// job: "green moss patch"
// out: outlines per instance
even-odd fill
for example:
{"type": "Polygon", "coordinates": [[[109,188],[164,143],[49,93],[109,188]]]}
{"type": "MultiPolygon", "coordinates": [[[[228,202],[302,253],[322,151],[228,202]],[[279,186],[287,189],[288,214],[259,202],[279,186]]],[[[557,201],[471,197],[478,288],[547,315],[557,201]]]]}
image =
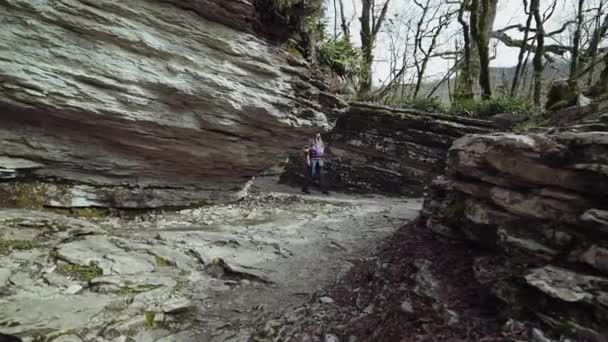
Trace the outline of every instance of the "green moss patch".
{"type": "Polygon", "coordinates": [[[1,221],[2,224],[9,227],[18,227],[22,225],[26,220],[22,218],[18,217],[16,218],[8,218],[1,221]]]}
{"type": "Polygon", "coordinates": [[[36,242],[29,240],[9,240],[0,238],[0,254],[8,254],[12,251],[17,250],[27,250],[32,249],[38,247],[38,245],[36,242]]]}
{"type": "Polygon", "coordinates": [[[166,267],[171,265],[171,262],[164,258],[160,256],[156,255],[154,255],[155,261],[157,266],[160,267],[166,267]]]}
{"type": "Polygon", "coordinates": [[[548,125],[549,124],[548,120],[541,115],[533,115],[526,120],[514,127],[514,131],[520,133],[525,133],[548,125]]]}
{"type": "Polygon", "coordinates": [[[152,312],[148,311],[144,313],[144,323],[146,328],[151,329],[155,327],[155,323],[154,320],[155,314],[152,312]]]}
{"type": "Polygon", "coordinates": [[[76,217],[88,219],[99,219],[107,217],[109,215],[109,211],[107,209],[95,208],[78,208],[76,209],[71,209],[71,215],[76,217]]]}
{"type": "Polygon", "coordinates": [[[123,286],[121,287],[117,290],[112,293],[123,296],[129,296],[149,291],[156,289],[160,287],[159,285],[142,285],[134,287],[128,286],[123,286]]]}
{"type": "Polygon", "coordinates": [[[103,270],[96,265],[96,264],[92,263],[86,267],[85,265],[69,264],[62,265],[58,267],[59,272],[64,274],[68,276],[71,276],[78,280],[87,282],[103,274],[103,270]]]}

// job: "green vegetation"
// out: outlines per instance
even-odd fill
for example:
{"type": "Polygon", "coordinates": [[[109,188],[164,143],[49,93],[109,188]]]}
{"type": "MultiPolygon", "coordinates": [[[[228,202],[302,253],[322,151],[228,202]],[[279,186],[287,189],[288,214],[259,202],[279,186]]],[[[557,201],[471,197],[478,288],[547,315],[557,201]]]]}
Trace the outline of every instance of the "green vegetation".
{"type": "Polygon", "coordinates": [[[382,100],[382,104],[402,108],[409,108],[434,113],[446,113],[456,115],[480,118],[487,118],[494,115],[504,113],[512,113],[525,115],[527,117],[540,118],[541,110],[528,102],[520,99],[515,99],[507,97],[499,97],[486,100],[477,100],[463,101],[454,103],[448,108],[438,97],[426,98],[415,98],[406,97],[402,98],[389,96],[382,100]]]}
{"type": "Polygon", "coordinates": [[[0,223],[8,227],[18,227],[22,225],[26,220],[22,218],[18,217],[16,218],[9,218],[3,219],[0,223]]]}
{"type": "Polygon", "coordinates": [[[535,129],[546,126],[548,123],[547,119],[543,115],[539,114],[535,114],[530,116],[527,120],[519,124],[513,128],[514,131],[520,133],[524,133],[532,131],[535,129]]]}
{"type": "Polygon", "coordinates": [[[101,276],[103,273],[102,269],[98,267],[95,263],[91,262],[90,265],[66,264],[62,265],[58,267],[59,272],[69,276],[71,276],[81,281],[88,282],[96,277],[101,276]]]}
{"type": "Polygon", "coordinates": [[[396,107],[414,109],[426,112],[437,113],[445,113],[447,110],[443,103],[436,97],[430,98],[404,98],[392,99],[384,101],[384,104],[396,107]]]}
{"type": "Polygon", "coordinates": [[[114,291],[115,294],[124,296],[128,296],[137,294],[149,291],[156,289],[160,287],[159,285],[149,285],[145,284],[143,285],[139,285],[135,287],[133,287],[125,285],[114,291]]]}
{"type": "Polygon", "coordinates": [[[29,240],[9,240],[0,238],[0,255],[9,253],[14,250],[27,250],[32,249],[38,247],[38,244],[33,241],[29,240]]]}
{"type": "Polygon", "coordinates": [[[108,210],[103,209],[99,208],[74,208],[76,209],[71,209],[71,214],[74,216],[87,219],[100,219],[108,216],[108,210]]]}
{"type": "Polygon", "coordinates": [[[289,39],[285,44],[283,44],[282,48],[290,55],[297,58],[303,58],[303,56],[299,49],[297,44],[293,39],[289,39]]]}
{"type": "Polygon", "coordinates": [[[34,209],[42,208],[45,202],[47,189],[45,185],[40,183],[26,183],[17,182],[8,184],[3,188],[2,195],[0,202],[1,206],[10,207],[34,209]]]}
{"type": "Polygon", "coordinates": [[[318,35],[323,31],[324,27],[322,20],[324,16],[323,0],[260,0],[255,4],[260,12],[265,14],[262,19],[284,24],[281,28],[286,30],[292,37],[299,33],[304,33],[310,35],[318,35]]]}
{"type": "Polygon", "coordinates": [[[319,64],[326,66],[339,75],[354,75],[360,73],[361,61],[358,49],[353,46],[349,39],[342,37],[335,40],[333,39],[326,39],[322,41],[317,51],[317,57],[319,64]]]}
{"type": "Polygon", "coordinates": [[[165,267],[169,266],[174,265],[172,262],[160,256],[156,255],[154,255],[156,265],[159,267],[165,267]]]}
{"type": "Polygon", "coordinates": [[[155,327],[155,323],[154,320],[155,314],[154,312],[146,311],[144,314],[144,323],[146,328],[151,329],[155,327]]]}
{"type": "Polygon", "coordinates": [[[452,104],[450,111],[453,114],[470,116],[482,118],[486,118],[490,116],[502,113],[512,113],[532,115],[539,113],[540,109],[523,100],[506,97],[498,97],[486,100],[478,101],[464,101],[452,104]]]}

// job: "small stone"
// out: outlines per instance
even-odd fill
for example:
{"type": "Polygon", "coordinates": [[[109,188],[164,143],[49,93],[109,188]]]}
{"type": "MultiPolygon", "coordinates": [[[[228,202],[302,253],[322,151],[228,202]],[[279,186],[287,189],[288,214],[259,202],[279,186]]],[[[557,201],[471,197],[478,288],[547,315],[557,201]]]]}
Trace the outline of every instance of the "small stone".
{"type": "Polygon", "coordinates": [[[73,295],[79,293],[83,288],[84,287],[79,284],[72,284],[68,286],[68,288],[63,291],[64,294],[68,294],[73,295]]]}
{"type": "Polygon", "coordinates": [[[448,326],[452,326],[458,324],[460,321],[459,315],[455,312],[452,310],[445,308],[444,311],[444,316],[448,326]]]}
{"type": "Polygon", "coordinates": [[[246,279],[242,279],[241,282],[241,284],[247,286],[251,284],[251,281],[250,281],[246,279]]]}
{"type": "Polygon", "coordinates": [[[0,268],[0,288],[4,287],[8,282],[9,279],[11,275],[11,273],[10,269],[4,268],[0,268]]]}
{"type": "Polygon", "coordinates": [[[339,342],[339,338],[336,336],[332,334],[325,334],[324,337],[324,342],[339,342]]]}
{"type": "Polygon", "coordinates": [[[577,98],[577,106],[586,106],[590,105],[593,101],[589,98],[583,95],[584,94],[579,94],[577,98]]]}
{"type": "Polygon", "coordinates": [[[156,313],[154,317],[154,322],[157,323],[163,323],[165,320],[165,314],[163,313],[156,313]]]}
{"type": "Polygon", "coordinates": [[[412,304],[409,300],[405,300],[401,303],[400,307],[401,311],[406,314],[408,315],[412,315],[416,313],[415,312],[412,304]]]}
{"type": "Polygon", "coordinates": [[[79,337],[77,335],[71,334],[64,334],[52,340],[55,342],[82,342],[83,340],[79,337]]]}
{"type": "Polygon", "coordinates": [[[536,328],[533,328],[532,331],[532,340],[536,342],[552,342],[552,340],[546,337],[543,332],[536,328]]]}
{"type": "Polygon", "coordinates": [[[162,307],[162,311],[165,313],[175,313],[183,311],[190,309],[192,305],[191,301],[185,298],[181,297],[182,298],[175,298],[171,299],[163,304],[162,307]]]}
{"type": "Polygon", "coordinates": [[[369,304],[363,311],[365,313],[369,315],[373,314],[375,308],[373,304],[369,304]]]}
{"type": "Polygon", "coordinates": [[[325,296],[319,299],[320,302],[324,304],[330,304],[334,303],[334,300],[332,298],[325,296]]]}

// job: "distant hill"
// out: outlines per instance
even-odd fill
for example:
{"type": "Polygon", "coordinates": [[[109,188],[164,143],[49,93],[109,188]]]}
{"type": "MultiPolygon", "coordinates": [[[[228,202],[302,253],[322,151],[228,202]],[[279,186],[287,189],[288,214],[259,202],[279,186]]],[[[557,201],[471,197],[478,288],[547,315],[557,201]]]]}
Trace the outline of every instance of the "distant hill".
{"type": "MultiPolygon", "coordinates": [[[[516,67],[490,67],[492,83],[494,90],[494,95],[499,96],[508,95],[510,91],[512,80],[516,67]]],[[[556,80],[567,78],[569,73],[569,64],[565,61],[558,60],[553,63],[548,65],[545,69],[543,78],[546,85],[543,89],[547,90],[549,84],[556,80]]],[[[529,64],[524,72],[524,76],[520,83],[519,97],[531,94],[531,85],[533,74],[533,67],[529,64]]],[[[438,97],[442,102],[449,103],[449,93],[448,82],[446,81],[434,92],[433,97],[438,97]]],[[[426,97],[437,84],[439,80],[423,84],[419,97],[426,97]]],[[[403,86],[406,94],[413,92],[414,84],[408,84],[403,86]]],[[[448,81],[452,90],[455,83],[454,76],[448,81]]]]}

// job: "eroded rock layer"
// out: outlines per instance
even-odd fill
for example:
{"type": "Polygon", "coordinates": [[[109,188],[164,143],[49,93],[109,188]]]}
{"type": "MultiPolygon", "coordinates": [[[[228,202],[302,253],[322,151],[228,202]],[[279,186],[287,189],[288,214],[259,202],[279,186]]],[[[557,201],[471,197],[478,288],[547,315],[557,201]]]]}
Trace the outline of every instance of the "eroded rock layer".
{"type": "MultiPolygon", "coordinates": [[[[290,57],[271,44],[253,34],[260,25],[253,2],[244,0],[170,1],[137,0],[115,1],[62,0],[53,1],[1,0],[0,5],[0,114],[0,162],[0,178],[48,180],[68,183],[66,192],[74,192],[72,184],[102,187],[105,193],[111,193],[114,186],[138,189],[127,195],[141,201],[140,189],[154,190],[187,188],[191,192],[181,202],[195,202],[240,186],[249,177],[274,164],[290,146],[299,146],[309,133],[330,130],[338,113],[346,104],[321,90],[305,64],[290,57]]],[[[171,205],[174,196],[155,195],[158,204],[171,205]]],[[[98,203],[105,207],[121,201],[118,195],[98,203]]]]}
{"type": "MultiPolygon", "coordinates": [[[[346,114],[337,121],[335,128],[327,138],[328,155],[327,160],[327,174],[332,188],[369,192],[377,192],[397,194],[421,195],[425,186],[434,178],[444,171],[446,154],[453,141],[467,134],[478,133],[487,133],[495,130],[493,124],[487,121],[444,115],[424,113],[413,110],[399,110],[386,107],[353,102],[346,114]]],[[[282,180],[288,182],[302,182],[304,169],[302,151],[291,156],[282,180]]]]}
{"type": "Polygon", "coordinates": [[[531,312],[558,331],[577,336],[581,340],[606,341],[608,322],[608,131],[568,131],[554,134],[519,135],[505,133],[486,135],[469,135],[455,142],[448,154],[446,174],[433,182],[423,208],[423,214],[427,227],[441,234],[464,238],[494,250],[490,256],[476,259],[475,270],[477,280],[491,287],[493,292],[518,313],[531,312]]]}

